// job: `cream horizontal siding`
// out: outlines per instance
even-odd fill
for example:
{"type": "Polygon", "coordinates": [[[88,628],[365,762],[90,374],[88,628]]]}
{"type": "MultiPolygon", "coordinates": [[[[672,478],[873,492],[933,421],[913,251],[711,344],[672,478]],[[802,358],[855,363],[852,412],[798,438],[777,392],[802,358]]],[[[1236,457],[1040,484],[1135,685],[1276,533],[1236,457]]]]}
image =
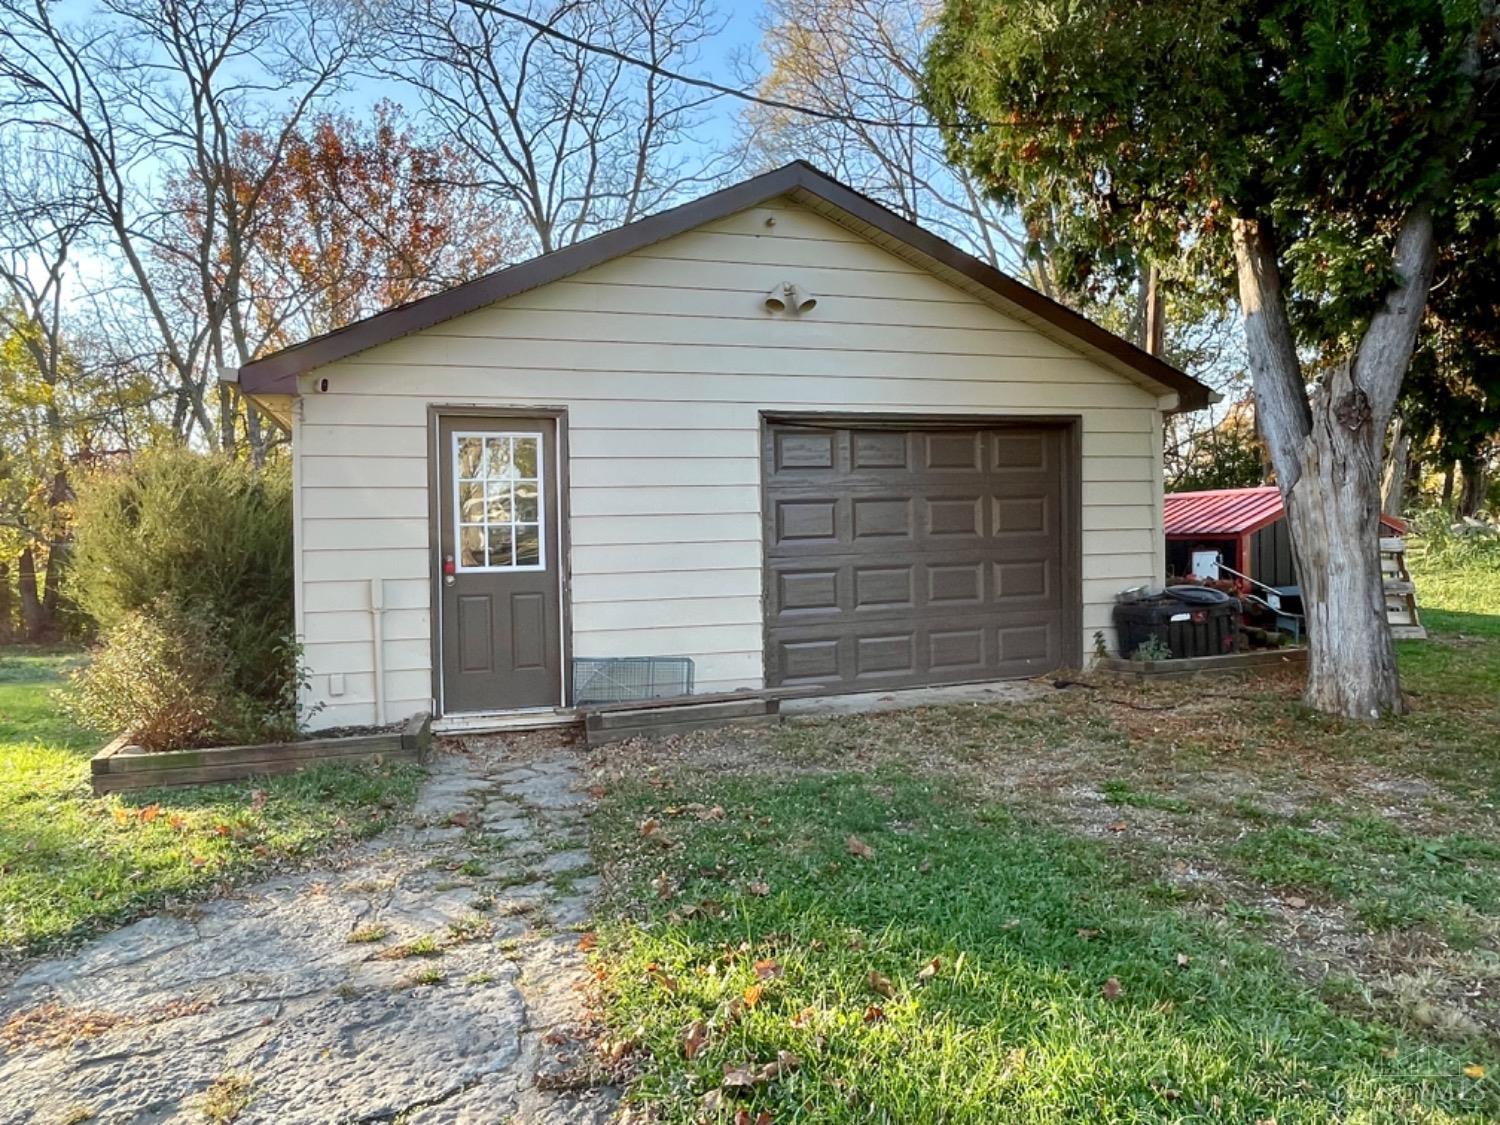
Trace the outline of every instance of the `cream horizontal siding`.
{"type": "Polygon", "coordinates": [[[762,572],[758,566],[735,569],[680,571],[643,571],[620,573],[574,575],[572,597],[574,606],[598,603],[655,602],[761,596],[762,572]]]}
{"type": "Polygon", "coordinates": [[[574,516],[570,522],[574,548],[607,545],[638,545],[648,543],[692,543],[758,540],[760,533],[759,512],[717,512],[687,516],[659,514],[643,526],[639,516],[614,514],[590,516],[574,516]]]}
{"type": "MultiPolygon", "coordinates": [[[[758,434],[757,413],[745,411],[743,402],[710,402],[696,395],[691,410],[667,410],[682,403],[662,394],[655,379],[635,382],[638,397],[622,399],[551,395],[538,391],[536,377],[527,376],[504,386],[517,392],[484,394],[482,380],[468,387],[473,393],[461,394],[451,378],[424,382],[419,369],[401,368],[405,374],[390,378],[388,368],[368,364],[357,377],[340,374],[351,370],[353,361],[320,370],[337,373],[329,381],[349,391],[308,396],[302,403],[309,417],[326,418],[349,407],[349,424],[423,427],[429,401],[450,405],[567,405],[571,431],[576,435],[598,435],[603,443],[617,434],[641,431],[661,435],[665,443],[683,432],[758,434]]],[[[1137,435],[1142,432],[1141,401],[1117,408],[1088,401],[1087,389],[1075,398],[1065,386],[1051,406],[1024,407],[1013,402],[1005,408],[1008,413],[1049,415],[1062,412],[1085,413],[1085,435],[1137,435]]],[[[976,407],[942,401],[917,401],[897,404],[922,413],[969,413],[976,407]]],[[[851,403],[835,401],[798,403],[796,409],[838,411],[851,409],[851,403]]],[[[362,468],[369,460],[385,458],[378,446],[373,446],[350,458],[362,468]]],[[[751,403],[761,410],[789,409],[786,403],[751,403]]],[[[625,393],[631,388],[620,384],[612,392],[625,393]]],[[[574,457],[589,454],[573,449],[574,457]]]]}
{"type": "MultiPolygon", "coordinates": [[[[370,591],[369,581],[332,580],[307,583],[305,591],[308,600],[318,607],[315,612],[367,611],[369,607],[370,591]]],[[[385,579],[383,591],[386,609],[427,609],[430,605],[431,590],[428,580],[424,577],[415,579],[385,579]]]]}
{"type": "Polygon", "coordinates": [[[1082,421],[1083,650],[1108,623],[1117,591],[1160,578],[1159,408],[1154,395],[813,212],[785,203],[750,211],[318,370],[327,392],[306,385],[296,437],[301,487],[298,518],[299,608],[319,726],[372,720],[375,694],[370,579],[383,579],[385,695],[389,717],[430,705],[431,673],[427,460],[429,405],[560,406],[568,411],[573,653],[577,656],[682,655],[693,657],[698,691],[756,687],[762,682],[760,451],[762,410],[1079,416],[1082,421]],[[761,295],[788,280],[817,296],[817,310],[802,318],[765,314],[761,295]],[[343,695],[328,695],[333,673],[344,675],[343,695]]]}

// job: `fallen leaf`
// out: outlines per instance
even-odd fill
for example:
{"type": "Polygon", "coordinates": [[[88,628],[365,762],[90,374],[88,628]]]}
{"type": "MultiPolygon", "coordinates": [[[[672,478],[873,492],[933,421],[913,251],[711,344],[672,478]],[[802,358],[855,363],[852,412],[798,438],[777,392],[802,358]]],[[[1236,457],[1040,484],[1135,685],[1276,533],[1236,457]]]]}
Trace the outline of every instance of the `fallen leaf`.
{"type": "Polygon", "coordinates": [[[183,831],[186,827],[186,822],[185,818],[178,814],[174,814],[168,817],[168,823],[171,828],[178,831],[183,831]]]}
{"type": "Polygon", "coordinates": [[[1123,820],[1120,820],[1109,823],[1106,827],[1108,831],[1116,833],[1123,832],[1128,828],[1128,823],[1123,820]]]}
{"type": "Polygon", "coordinates": [[[637,1047],[637,1043],[633,1039],[625,1038],[613,1042],[608,1046],[607,1055],[612,1062],[618,1062],[637,1047]]]}
{"type": "Polygon", "coordinates": [[[648,818],[639,824],[639,834],[643,837],[648,837],[657,832],[660,826],[659,821],[654,818],[648,818]]]}
{"type": "Polygon", "coordinates": [[[817,1014],[816,1009],[811,1006],[805,1007],[792,1018],[791,1022],[794,1027],[803,1027],[810,1023],[815,1019],[817,1014]]]}
{"type": "Polygon", "coordinates": [[[452,814],[448,817],[448,823],[453,826],[463,828],[469,826],[470,817],[468,813],[460,811],[452,814]]]}
{"type": "Polygon", "coordinates": [[[704,1117],[709,1118],[716,1117],[723,1107],[724,1099],[721,1089],[716,1088],[707,1092],[700,1101],[700,1111],[704,1117]]]}
{"type": "Polygon", "coordinates": [[[137,814],[140,820],[145,823],[152,823],[157,819],[161,812],[160,804],[151,804],[140,809],[137,814]]]}
{"type": "Polygon", "coordinates": [[[598,784],[592,784],[587,789],[587,794],[593,799],[598,800],[603,798],[606,794],[606,790],[605,786],[598,784]]]}
{"type": "Polygon", "coordinates": [[[578,943],[578,948],[582,951],[588,952],[594,950],[597,946],[597,934],[591,931],[583,933],[579,938],[578,943]]]}
{"type": "Polygon", "coordinates": [[[696,814],[699,820],[708,821],[725,819],[726,814],[725,810],[722,806],[716,805],[706,810],[701,811],[696,814]]]}
{"type": "Polygon", "coordinates": [[[767,882],[761,880],[757,880],[750,883],[746,888],[748,893],[757,897],[764,897],[769,895],[771,888],[767,882]]]}
{"type": "Polygon", "coordinates": [[[763,1066],[756,1076],[758,1081],[765,1082],[773,1081],[780,1077],[793,1072],[801,1065],[800,1057],[788,1051],[778,1051],[776,1060],[763,1066]]]}
{"type": "Polygon", "coordinates": [[[705,1020],[694,1020],[683,1037],[683,1052],[685,1057],[690,1060],[696,1057],[707,1043],[708,1039],[708,1029],[705,1020]]]}
{"type": "Polygon", "coordinates": [[[865,859],[872,858],[875,850],[865,843],[858,836],[850,834],[846,840],[846,849],[850,855],[865,859]]]}
{"type": "Polygon", "coordinates": [[[1100,930],[1092,928],[1085,928],[1081,927],[1076,930],[1076,936],[1081,940],[1087,942],[1092,940],[1101,934],[1100,930]]]}
{"type": "Polygon", "coordinates": [[[761,1000],[764,990],[763,985],[756,984],[747,987],[742,994],[744,1006],[750,1008],[756,1007],[761,1000]]]}
{"type": "Polygon", "coordinates": [[[652,881],[652,885],[656,892],[658,898],[664,900],[672,896],[674,889],[674,884],[667,872],[663,871],[652,881]]]}
{"type": "Polygon", "coordinates": [[[1284,901],[1289,908],[1297,910],[1305,909],[1308,905],[1307,900],[1297,896],[1289,896],[1284,901]]]}
{"type": "Polygon", "coordinates": [[[1464,1068],[1464,1073],[1466,1077],[1477,1080],[1484,1078],[1487,1072],[1484,1066],[1477,1064],[1472,1064],[1464,1068]]]}
{"type": "Polygon", "coordinates": [[[268,801],[269,795],[268,790],[257,788],[251,791],[251,796],[250,807],[252,811],[259,811],[263,809],[268,801]]]}
{"type": "Polygon", "coordinates": [[[866,984],[869,990],[887,998],[894,998],[896,994],[895,987],[889,978],[873,970],[867,974],[866,984]]]}
{"type": "Polygon", "coordinates": [[[1111,977],[1104,984],[1101,989],[1102,994],[1106,1000],[1114,1001],[1120,998],[1123,993],[1123,989],[1117,978],[1111,977]]]}
{"type": "Polygon", "coordinates": [[[203,866],[207,863],[207,858],[200,856],[192,856],[190,859],[191,866],[195,868],[199,868],[203,866]]]}
{"type": "Polygon", "coordinates": [[[750,1064],[734,1064],[726,1063],[723,1067],[721,1086],[726,1089],[739,1089],[752,1087],[755,1083],[756,1079],[750,1064]]]}
{"type": "Polygon", "coordinates": [[[934,978],[939,971],[941,966],[939,958],[934,957],[918,971],[916,978],[919,983],[924,983],[934,978]]]}
{"type": "Polygon", "coordinates": [[[864,1022],[867,1024],[883,1021],[886,1017],[884,1009],[879,1005],[872,1004],[866,1008],[863,1017],[864,1022]]]}
{"type": "Polygon", "coordinates": [[[214,831],[216,835],[223,837],[227,837],[231,835],[232,831],[231,827],[223,823],[215,825],[214,831]]]}
{"type": "Polygon", "coordinates": [[[676,993],[678,986],[677,981],[665,973],[657,963],[649,963],[646,969],[647,977],[656,981],[665,991],[676,993]]]}
{"type": "Polygon", "coordinates": [[[1178,967],[1185,968],[1190,964],[1191,958],[1187,955],[1183,953],[1178,953],[1175,960],[1178,967]]]}
{"type": "Polygon", "coordinates": [[[127,809],[117,806],[112,809],[113,819],[117,825],[122,825],[128,821],[131,815],[127,809]]]}
{"type": "Polygon", "coordinates": [[[753,968],[758,979],[765,980],[776,979],[784,976],[784,970],[780,963],[773,959],[763,959],[755,962],[753,968]]]}

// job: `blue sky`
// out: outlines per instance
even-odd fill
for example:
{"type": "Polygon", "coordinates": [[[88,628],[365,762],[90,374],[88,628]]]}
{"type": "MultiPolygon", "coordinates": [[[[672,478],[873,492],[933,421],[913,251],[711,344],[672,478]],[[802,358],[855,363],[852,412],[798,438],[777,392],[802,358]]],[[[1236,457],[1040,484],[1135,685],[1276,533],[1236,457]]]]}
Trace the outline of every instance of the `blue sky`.
{"type": "MultiPolygon", "coordinates": [[[[705,78],[736,87],[743,85],[741,73],[747,63],[757,75],[763,69],[764,59],[760,51],[760,20],[765,6],[758,0],[722,0],[717,6],[718,22],[723,24],[722,30],[704,45],[698,59],[675,68],[691,76],[705,78]]],[[[417,117],[414,94],[395,83],[376,79],[356,79],[340,103],[348,111],[356,113],[384,98],[402,105],[410,117],[417,117]]],[[[736,124],[745,103],[738,99],[722,97],[713,102],[699,136],[709,150],[722,151],[734,141],[736,124]]],[[[91,0],[62,0],[63,11],[81,13],[91,8],[91,0]]]]}

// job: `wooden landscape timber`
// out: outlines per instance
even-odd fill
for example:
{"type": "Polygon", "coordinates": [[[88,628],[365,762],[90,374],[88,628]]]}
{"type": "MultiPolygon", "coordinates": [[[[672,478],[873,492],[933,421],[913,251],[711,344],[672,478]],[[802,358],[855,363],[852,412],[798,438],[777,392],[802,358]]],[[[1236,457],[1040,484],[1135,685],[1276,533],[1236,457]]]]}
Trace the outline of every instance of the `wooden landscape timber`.
{"type": "Polygon", "coordinates": [[[92,784],[95,794],[217,783],[267,775],[288,773],[323,764],[423,760],[431,742],[431,718],[427,713],[417,713],[405,721],[399,729],[350,736],[311,738],[299,741],[160,752],[132,751],[130,737],[122,735],[105,746],[91,761],[92,784]]]}

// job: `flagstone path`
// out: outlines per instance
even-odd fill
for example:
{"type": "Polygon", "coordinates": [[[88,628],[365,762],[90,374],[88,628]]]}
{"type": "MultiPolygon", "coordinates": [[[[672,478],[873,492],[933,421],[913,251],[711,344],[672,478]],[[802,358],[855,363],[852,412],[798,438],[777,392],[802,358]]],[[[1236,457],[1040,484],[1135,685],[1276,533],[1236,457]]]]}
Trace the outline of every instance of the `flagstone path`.
{"type": "Polygon", "coordinates": [[[411,822],[312,870],[278,877],[221,898],[144,918],[65,956],[30,965],[0,996],[0,1122],[200,1122],[208,1119],[286,1123],[601,1122],[612,1113],[617,1093],[599,1082],[582,1019],[586,964],[578,943],[597,884],[587,848],[588,782],[581,754],[551,737],[467,739],[435,754],[411,822]]]}

